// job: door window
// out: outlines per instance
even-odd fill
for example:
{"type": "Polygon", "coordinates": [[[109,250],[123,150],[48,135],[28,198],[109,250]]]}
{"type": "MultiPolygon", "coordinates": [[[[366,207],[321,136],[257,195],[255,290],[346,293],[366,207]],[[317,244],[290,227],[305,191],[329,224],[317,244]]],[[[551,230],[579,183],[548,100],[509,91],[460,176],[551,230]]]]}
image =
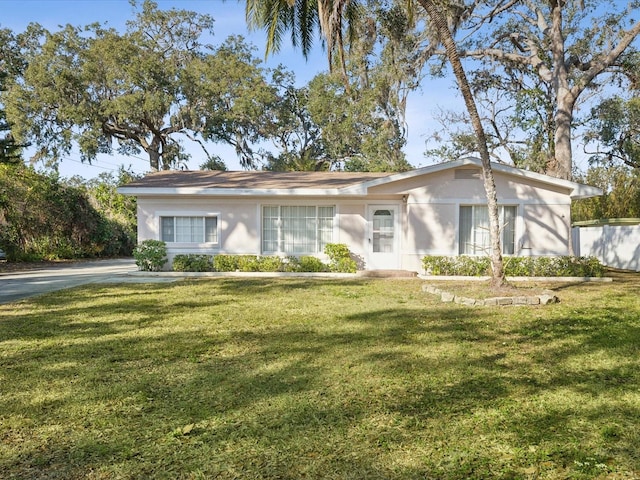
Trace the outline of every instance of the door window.
{"type": "Polygon", "coordinates": [[[386,209],[375,210],[373,217],[372,247],[374,253],[393,253],[394,249],[394,211],[386,209]]]}

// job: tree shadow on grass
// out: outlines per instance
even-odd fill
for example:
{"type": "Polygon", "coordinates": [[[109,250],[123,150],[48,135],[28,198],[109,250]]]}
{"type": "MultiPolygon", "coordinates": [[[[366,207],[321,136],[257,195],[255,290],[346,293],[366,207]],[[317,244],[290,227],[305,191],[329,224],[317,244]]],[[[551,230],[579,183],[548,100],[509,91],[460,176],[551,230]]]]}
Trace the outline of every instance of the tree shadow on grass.
{"type": "MultiPolygon", "coordinates": [[[[147,332],[117,329],[117,319],[98,317],[100,311],[58,304],[58,316],[46,319],[41,328],[54,330],[54,336],[11,337],[18,322],[40,322],[40,317],[10,321],[0,335],[8,340],[33,339],[35,344],[2,360],[10,368],[0,410],[17,425],[2,434],[12,442],[22,438],[22,447],[2,456],[0,470],[35,472],[36,467],[50,476],[81,477],[92,471],[132,478],[177,477],[264,478],[449,478],[524,477],[523,468],[550,461],[567,476],[583,474],[575,466],[612,455],[627,468],[637,466],[638,436],[626,432],[637,424],[638,408],[625,400],[638,392],[637,354],[638,324],[626,310],[607,310],[589,307],[578,316],[563,309],[540,311],[528,308],[514,320],[492,323],[492,310],[420,303],[371,305],[355,313],[343,302],[325,325],[311,322],[192,322],[195,309],[217,307],[216,302],[245,301],[259,293],[272,297],[293,288],[315,295],[335,295],[347,301],[360,300],[359,282],[217,281],[210,296],[176,299],[168,305],[141,301],[132,290],[129,304],[121,313],[148,316],[147,332]],[[616,365],[593,364],[591,369],[575,366],[575,357],[610,355],[621,361],[616,365]],[[28,399],[42,384],[65,387],[51,399],[28,399]],[[97,318],[87,323],[88,332],[68,322],[86,314],[97,318]],[[179,314],[170,329],[162,323],[174,305],[179,314]],[[597,403],[581,406],[578,401],[590,396],[600,397],[597,403]],[[553,400],[565,394],[577,400],[566,405],[553,400]],[[38,427],[60,430],[65,435],[46,435],[38,427]],[[28,417],[32,426],[19,422],[28,417]],[[49,338],[60,341],[38,343],[49,338]]],[[[128,304],[126,298],[110,297],[112,308],[128,304]]],[[[122,318],[126,328],[133,320],[122,318]]]]}

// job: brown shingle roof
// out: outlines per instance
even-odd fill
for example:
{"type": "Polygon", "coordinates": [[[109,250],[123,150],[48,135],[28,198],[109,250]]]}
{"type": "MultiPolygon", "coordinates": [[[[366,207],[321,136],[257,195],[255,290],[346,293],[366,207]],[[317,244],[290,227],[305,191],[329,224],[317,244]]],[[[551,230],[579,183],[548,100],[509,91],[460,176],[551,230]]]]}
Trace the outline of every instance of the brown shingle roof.
{"type": "Polygon", "coordinates": [[[242,189],[337,189],[351,186],[379,178],[393,175],[389,173],[355,172],[281,172],[259,171],[163,171],[150,174],[141,179],[125,185],[126,188],[209,188],[242,189]]]}

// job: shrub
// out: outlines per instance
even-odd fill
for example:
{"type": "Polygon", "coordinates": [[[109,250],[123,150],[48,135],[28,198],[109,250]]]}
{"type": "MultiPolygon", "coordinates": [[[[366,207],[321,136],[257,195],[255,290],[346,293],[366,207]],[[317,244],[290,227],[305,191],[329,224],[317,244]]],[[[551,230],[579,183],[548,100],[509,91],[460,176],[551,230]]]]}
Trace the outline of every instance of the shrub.
{"type": "Polygon", "coordinates": [[[257,262],[259,269],[258,271],[265,272],[277,272],[284,271],[284,263],[281,257],[275,256],[261,256],[263,257],[258,257],[257,262]]]}
{"type": "Polygon", "coordinates": [[[454,276],[480,276],[487,275],[490,270],[490,260],[485,257],[480,257],[458,256],[453,257],[443,256],[427,256],[423,258],[423,266],[426,272],[431,275],[454,276]]]}
{"type": "Polygon", "coordinates": [[[213,271],[213,258],[211,255],[199,254],[179,254],[174,257],[172,267],[173,271],[184,272],[209,272],[213,271]]]}
{"type": "MultiPolygon", "coordinates": [[[[600,277],[604,275],[605,267],[594,257],[557,256],[559,257],[504,257],[505,276],[547,276],[551,277],[562,276],[589,277],[600,277]]],[[[459,256],[455,257],[439,256],[425,256],[423,260],[423,266],[426,272],[431,275],[458,276],[481,276],[490,274],[490,259],[486,257],[479,257],[459,256]]]]}
{"type": "Polygon", "coordinates": [[[351,253],[346,244],[341,244],[329,243],[325,245],[324,252],[330,259],[329,269],[333,272],[348,273],[355,273],[357,270],[357,262],[351,257],[351,253]]]}
{"type": "Polygon", "coordinates": [[[237,265],[238,265],[237,269],[242,272],[255,272],[259,271],[259,264],[257,256],[253,255],[238,255],[237,258],[237,265]]]}
{"type": "Polygon", "coordinates": [[[304,272],[327,272],[328,268],[321,260],[315,257],[311,256],[303,256],[298,259],[299,267],[299,271],[304,272]]]}
{"type": "Polygon", "coordinates": [[[232,272],[238,270],[238,256],[232,255],[219,254],[219,255],[214,256],[213,261],[214,270],[218,272],[232,272]]]}
{"type": "Polygon", "coordinates": [[[145,240],[137,245],[134,250],[133,255],[139,270],[146,271],[160,271],[167,261],[167,250],[165,242],[158,240],[145,240]]]}
{"type": "Polygon", "coordinates": [[[287,272],[297,272],[301,271],[300,263],[298,258],[294,256],[289,256],[281,259],[282,265],[282,270],[280,271],[287,272]]]}

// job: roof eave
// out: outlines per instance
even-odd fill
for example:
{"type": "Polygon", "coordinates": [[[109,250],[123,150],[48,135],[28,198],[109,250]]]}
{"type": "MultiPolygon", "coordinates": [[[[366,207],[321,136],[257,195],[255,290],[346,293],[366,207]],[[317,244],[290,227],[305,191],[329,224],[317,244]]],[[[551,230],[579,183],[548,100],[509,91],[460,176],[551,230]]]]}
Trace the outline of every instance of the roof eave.
{"type": "Polygon", "coordinates": [[[246,197],[267,196],[335,196],[349,194],[354,195],[358,193],[345,192],[341,189],[305,189],[301,188],[295,189],[253,189],[211,188],[177,187],[173,188],[163,187],[159,188],[151,187],[128,187],[124,186],[117,189],[118,192],[124,195],[137,196],[164,196],[173,195],[206,196],[242,196],[246,197]]]}

